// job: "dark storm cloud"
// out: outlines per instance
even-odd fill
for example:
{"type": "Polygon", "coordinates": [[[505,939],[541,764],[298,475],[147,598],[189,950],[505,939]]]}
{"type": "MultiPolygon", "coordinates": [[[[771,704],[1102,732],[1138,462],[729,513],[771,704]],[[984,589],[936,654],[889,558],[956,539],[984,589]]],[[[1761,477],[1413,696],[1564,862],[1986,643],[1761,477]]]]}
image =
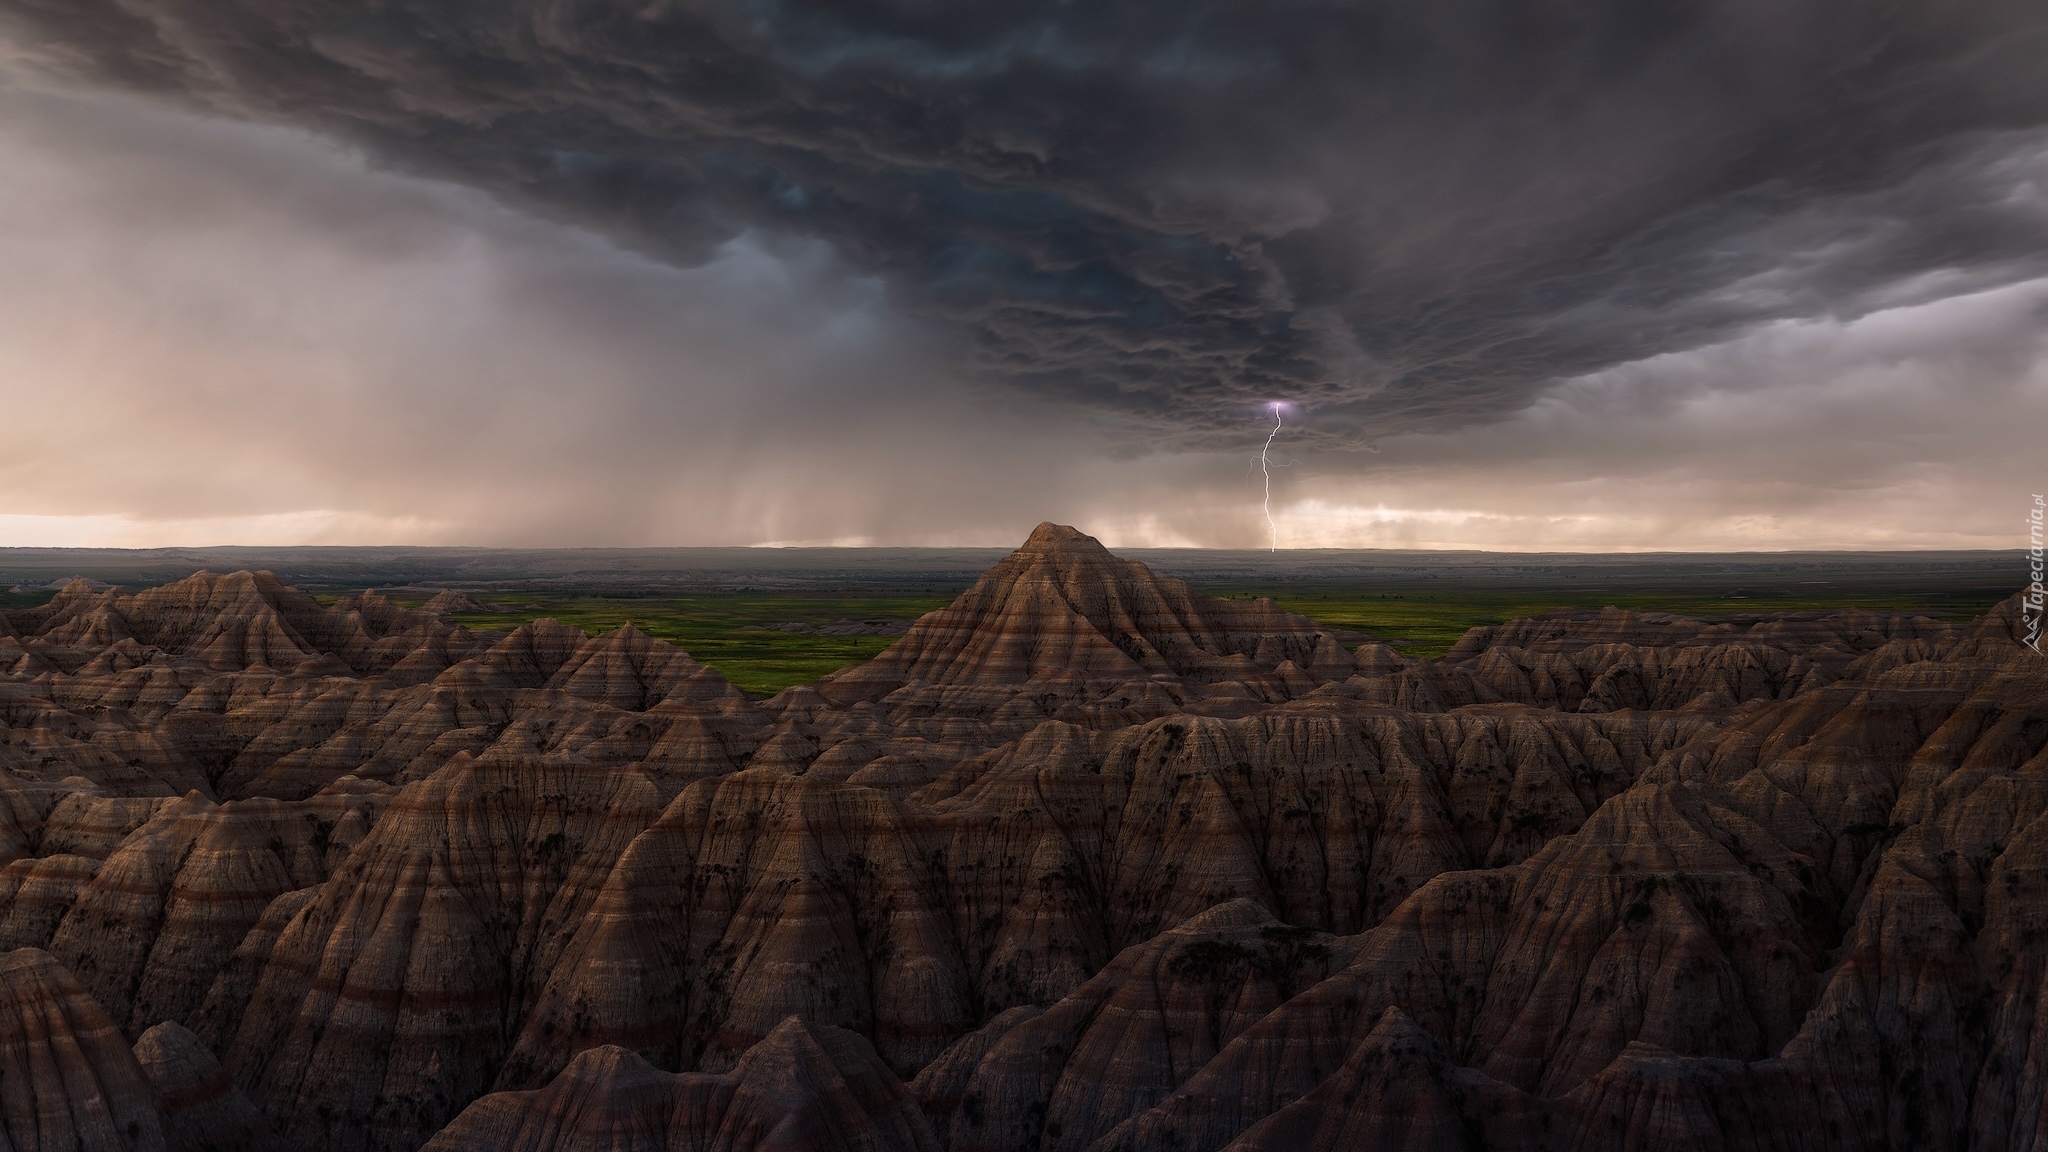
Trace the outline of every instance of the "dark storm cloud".
{"type": "Polygon", "coordinates": [[[826,238],[854,266],[883,274],[898,307],[939,322],[984,375],[1200,446],[1241,432],[1249,406],[1274,398],[1313,405],[1322,435],[1442,429],[1500,417],[1555,379],[1710,342],[1777,318],[1855,315],[1911,296],[2036,276],[2048,262],[2048,213],[2014,193],[2011,157],[2048,117],[2048,11],[2035,0],[1875,3],[1864,0],[1451,0],[1428,3],[678,3],[328,3],[294,0],[0,0],[38,50],[115,81],[352,136],[400,167],[467,182],[678,264],[702,261],[747,228],[826,238]]]}

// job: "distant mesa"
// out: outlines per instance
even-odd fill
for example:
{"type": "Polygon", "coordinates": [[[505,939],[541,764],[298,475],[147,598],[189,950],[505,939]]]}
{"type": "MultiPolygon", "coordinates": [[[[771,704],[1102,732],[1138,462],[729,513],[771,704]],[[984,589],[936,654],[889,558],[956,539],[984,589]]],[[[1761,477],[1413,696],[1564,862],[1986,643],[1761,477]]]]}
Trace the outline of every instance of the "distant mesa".
{"type": "Polygon", "coordinates": [[[843,619],[822,625],[805,622],[787,622],[770,625],[743,625],[737,631],[770,631],[787,633],[844,636],[900,636],[908,631],[911,622],[900,620],[863,620],[859,621],[843,619]]]}
{"type": "MultiPolygon", "coordinates": [[[[1377,640],[1351,644],[1266,600],[1207,598],[1069,528],[1045,523],[954,602],[909,624],[877,658],[759,701],[683,651],[630,625],[594,636],[553,619],[485,632],[455,622],[490,606],[450,589],[411,609],[374,590],[324,604],[266,571],[207,572],[137,592],[70,580],[42,606],[0,611],[0,1134],[9,1148],[409,1152],[424,1148],[925,1152],[1435,1148],[2038,1148],[2047,1137],[2048,665],[2021,644],[2017,598],[1967,624],[1865,610],[1709,620],[1614,609],[1549,612],[1470,630],[1443,659],[1416,660],[1377,640]]],[[[873,620],[790,628],[857,637],[873,620]]]]}

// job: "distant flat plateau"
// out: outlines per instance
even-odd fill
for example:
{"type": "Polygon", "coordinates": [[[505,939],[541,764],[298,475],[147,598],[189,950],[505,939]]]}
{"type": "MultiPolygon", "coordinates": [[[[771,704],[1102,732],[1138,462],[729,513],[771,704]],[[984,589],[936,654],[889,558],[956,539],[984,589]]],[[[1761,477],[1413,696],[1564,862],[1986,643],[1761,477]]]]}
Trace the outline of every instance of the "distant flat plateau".
{"type": "MultiPolygon", "coordinates": [[[[139,550],[0,548],[0,586],[39,586],[76,576],[130,586],[161,584],[204,570],[265,569],[304,587],[602,588],[691,590],[892,588],[969,584],[1009,550],[1002,548],[693,548],[535,549],[394,547],[210,547],[139,550]]],[[[1828,551],[1723,553],[1510,553],[1486,551],[1118,549],[1118,554],[1202,586],[1406,583],[1421,580],[1492,584],[1591,579],[1641,586],[1771,585],[1830,582],[1980,586],[2010,592],[2025,582],[2021,551],[1828,551]]]]}

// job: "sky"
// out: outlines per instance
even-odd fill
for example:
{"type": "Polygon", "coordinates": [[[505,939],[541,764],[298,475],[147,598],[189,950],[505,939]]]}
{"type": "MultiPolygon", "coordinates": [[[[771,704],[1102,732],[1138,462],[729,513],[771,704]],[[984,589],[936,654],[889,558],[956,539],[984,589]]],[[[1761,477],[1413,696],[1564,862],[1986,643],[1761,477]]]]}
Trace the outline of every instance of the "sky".
{"type": "Polygon", "coordinates": [[[281,544],[676,545],[1010,545],[1047,518],[1126,546],[1467,548],[1575,551],[2022,547],[2048,417],[2048,11],[2035,0],[1669,0],[843,1],[0,0],[0,546],[281,544]]]}

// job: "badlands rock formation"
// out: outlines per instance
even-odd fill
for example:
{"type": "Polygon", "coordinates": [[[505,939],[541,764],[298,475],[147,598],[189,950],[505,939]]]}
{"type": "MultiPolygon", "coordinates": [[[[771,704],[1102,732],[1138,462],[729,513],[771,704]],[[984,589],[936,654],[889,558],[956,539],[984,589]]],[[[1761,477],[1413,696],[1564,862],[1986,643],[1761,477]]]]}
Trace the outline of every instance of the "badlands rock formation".
{"type": "Polygon", "coordinates": [[[681,651],[629,628],[597,637],[545,620],[499,635],[452,626],[453,594],[408,611],[370,593],[325,607],[265,574],[203,575],[139,594],[72,584],[46,606],[0,617],[0,1148],[611,1149],[1196,1150],[1305,1149],[2048,1149],[2048,664],[2016,642],[2016,602],[1964,626],[1856,611],[1728,623],[1624,612],[1561,612],[1474,630],[1444,659],[1417,663],[1378,643],[1346,650],[1323,628],[1262,601],[1214,601],[1048,524],[955,603],[919,621],[879,659],[766,701],[751,700],[681,651]]]}

